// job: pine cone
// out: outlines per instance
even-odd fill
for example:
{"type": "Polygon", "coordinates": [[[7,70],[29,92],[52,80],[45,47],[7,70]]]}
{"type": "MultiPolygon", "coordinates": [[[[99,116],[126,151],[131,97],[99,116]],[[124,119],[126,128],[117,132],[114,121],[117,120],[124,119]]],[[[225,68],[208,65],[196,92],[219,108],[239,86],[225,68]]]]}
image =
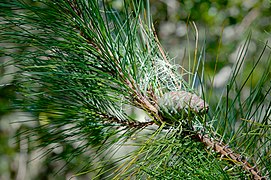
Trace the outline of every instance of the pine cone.
{"type": "Polygon", "coordinates": [[[165,94],[158,100],[159,110],[159,114],[166,120],[174,121],[179,120],[186,119],[189,115],[189,117],[197,115],[202,115],[208,112],[208,108],[209,108],[208,104],[202,99],[198,96],[189,92],[183,91],[177,91],[173,92],[169,92],[165,94]]]}

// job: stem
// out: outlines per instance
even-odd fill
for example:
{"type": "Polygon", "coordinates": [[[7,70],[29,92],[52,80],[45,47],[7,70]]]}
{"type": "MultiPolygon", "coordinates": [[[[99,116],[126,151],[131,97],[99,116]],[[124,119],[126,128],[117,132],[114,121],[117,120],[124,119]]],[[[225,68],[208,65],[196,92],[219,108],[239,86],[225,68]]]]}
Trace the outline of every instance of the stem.
{"type": "Polygon", "coordinates": [[[250,164],[248,163],[246,159],[239,154],[235,153],[226,145],[219,142],[211,138],[207,135],[198,134],[197,136],[197,140],[198,139],[208,147],[212,148],[212,149],[221,154],[221,158],[224,156],[228,157],[231,160],[236,164],[241,164],[244,169],[248,171],[253,175],[253,179],[257,180],[261,179],[265,179],[265,178],[261,176],[261,174],[258,169],[254,166],[254,167],[250,164]]]}
{"type": "Polygon", "coordinates": [[[103,118],[109,119],[109,120],[104,122],[105,124],[109,123],[113,123],[120,124],[122,126],[128,126],[130,128],[142,128],[155,124],[155,122],[153,121],[142,122],[136,121],[123,121],[117,118],[113,117],[105,117],[103,114],[103,118]]]}

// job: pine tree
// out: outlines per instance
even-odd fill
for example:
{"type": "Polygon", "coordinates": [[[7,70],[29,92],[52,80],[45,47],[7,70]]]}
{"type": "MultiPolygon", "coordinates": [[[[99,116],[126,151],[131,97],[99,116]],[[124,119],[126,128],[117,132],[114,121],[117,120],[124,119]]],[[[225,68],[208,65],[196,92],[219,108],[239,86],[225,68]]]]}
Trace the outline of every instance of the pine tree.
{"type": "MultiPolygon", "coordinates": [[[[240,55],[224,93],[216,103],[209,103],[206,98],[212,95],[212,89],[207,91],[204,75],[204,60],[195,56],[193,70],[185,70],[181,65],[173,64],[161,46],[152,25],[148,1],[124,1],[122,10],[113,9],[109,2],[98,0],[43,0],[32,2],[11,0],[13,1],[0,3],[0,25],[1,41],[10,45],[1,49],[4,55],[13,58],[10,62],[18,68],[15,77],[17,97],[15,107],[31,113],[36,117],[36,126],[24,133],[26,138],[30,136],[39,148],[57,144],[48,150],[50,151],[59,146],[65,147],[66,150],[59,154],[59,158],[63,158],[69,163],[82,154],[86,155],[85,162],[79,162],[77,176],[90,172],[93,179],[123,179],[127,178],[144,179],[243,179],[250,178],[255,179],[270,178],[271,165],[270,156],[270,110],[271,106],[270,95],[270,56],[266,59],[267,65],[258,84],[250,89],[249,96],[245,99],[241,98],[242,90],[254,73],[257,66],[267,49],[266,44],[244,82],[239,79],[244,63],[244,56],[240,55]],[[146,115],[145,121],[140,121],[128,111],[131,109],[141,109],[146,115]],[[127,146],[134,147],[133,151],[119,157],[113,156],[119,149],[127,146]],[[195,87],[196,81],[201,83],[195,87]]],[[[251,36],[249,36],[239,54],[247,53],[251,36]]]]}

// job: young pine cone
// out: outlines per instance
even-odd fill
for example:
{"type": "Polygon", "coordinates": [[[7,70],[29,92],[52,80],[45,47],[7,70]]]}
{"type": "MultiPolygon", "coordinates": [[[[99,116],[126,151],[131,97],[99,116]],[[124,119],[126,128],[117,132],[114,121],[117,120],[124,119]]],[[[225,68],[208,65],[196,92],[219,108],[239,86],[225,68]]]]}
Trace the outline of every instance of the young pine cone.
{"type": "Polygon", "coordinates": [[[159,99],[158,98],[159,113],[166,121],[170,121],[170,122],[184,119],[188,117],[192,117],[196,115],[202,115],[207,113],[208,111],[209,106],[208,105],[205,101],[195,94],[189,93],[191,92],[181,91],[176,91],[174,92],[169,92],[165,94],[159,99]]]}

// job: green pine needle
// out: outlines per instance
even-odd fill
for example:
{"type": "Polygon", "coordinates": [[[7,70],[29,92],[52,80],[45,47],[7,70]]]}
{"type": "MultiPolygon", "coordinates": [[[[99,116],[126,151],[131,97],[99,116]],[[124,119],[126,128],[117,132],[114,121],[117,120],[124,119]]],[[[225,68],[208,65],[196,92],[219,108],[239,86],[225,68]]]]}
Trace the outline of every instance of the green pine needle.
{"type": "Polygon", "coordinates": [[[192,72],[185,70],[182,66],[173,64],[161,46],[151,24],[150,7],[149,1],[123,1],[123,10],[115,10],[108,1],[94,0],[47,0],[33,1],[14,0],[0,4],[0,28],[1,42],[9,45],[1,48],[1,54],[12,59],[9,63],[15,65],[19,70],[14,74],[17,94],[15,108],[29,112],[36,118],[35,127],[24,132],[25,138],[30,138],[33,143],[33,148],[46,147],[45,156],[61,146],[64,150],[54,160],[64,159],[68,165],[75,164],[74,176],[90,174],[92,178],[110,178],[121,179],[126,178],[159,179],[185,178],[194,179],[241,179],[269,175],[271,170],[270,151],[270,115],[271,111],[270,90],[270,55],[264,56],[270,49],[267,44],[263,46],[263,50],[250,69],[249,73],[242,72],[246,64],[245,58],[252,35],[250,34],[240,50],[240,55],[233,67],[232,75],[219,100],[213,104],[214,93],[213,87],[209,87],[204,72],[204,48],[199,48],[197,27],[192,23],[197,37],[193,61],[189,63],[192,72]],[[175,119],[175,123],[170,123],[161,115],[158,101],[165,93],[183,91],[197,94],[205,103],[205,96],[210,95],[210,111],[206,114],[197,114],[191,118],[184,117],[175,119]],[[138,121],[126,109],[142,109],[146,115],[146,122],[138,121]],[[251,79],[258,73],[257,68],[262,60],[267,63],[257,84],[252,84],[251,79]],[[127,154],[116,157],[117,151],[127,146],[135,148],[127,154]],[[242,97],[247,85],[251,87],[247,96],[242,97]],[[181,123],[184,119],[192,123],[181,123]],[[212,93],[206,92],[208,88],[212,89],[212,93]],[[84,163],[80,162],[80,157],[84,158],[84,163]],[[202,50],[198,58],[198,49],[202,50]]]}

